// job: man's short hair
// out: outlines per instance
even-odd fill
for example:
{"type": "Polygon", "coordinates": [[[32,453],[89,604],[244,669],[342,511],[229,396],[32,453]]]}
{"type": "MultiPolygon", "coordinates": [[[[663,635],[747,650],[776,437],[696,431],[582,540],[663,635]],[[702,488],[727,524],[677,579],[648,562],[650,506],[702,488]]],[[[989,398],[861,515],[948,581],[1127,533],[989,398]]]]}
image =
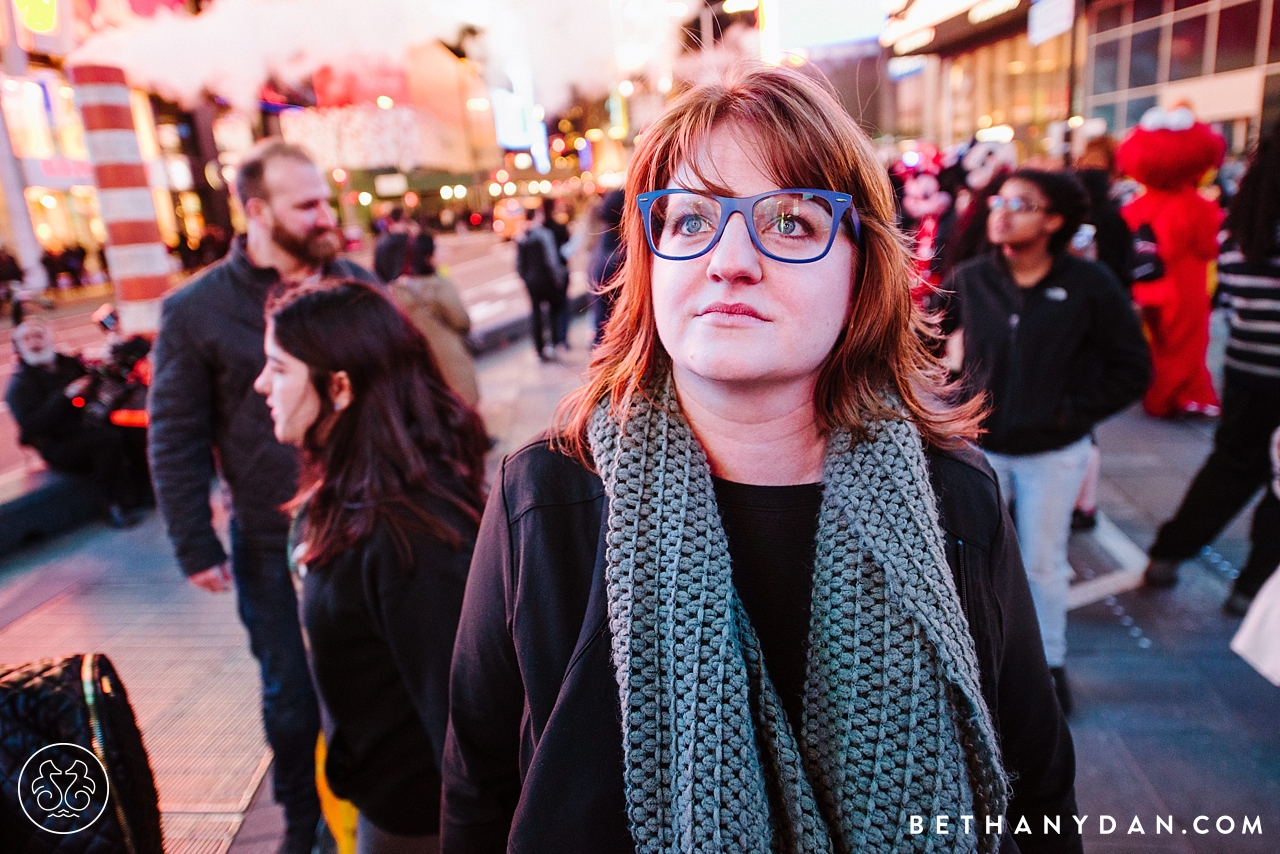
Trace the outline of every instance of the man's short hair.
{"type": "Polygon", "coordinates": [[[404,209],[397,207],[390,211],[389,217],[392,222],[398,223],[404,220],[404,209]]]}
{"type": "Polygon", "coordinates": [[[314,161],[308,152],[299,145],[289,143],[278,137],[270,137],[259,141],[246,152],[238,167],[236,181],[236,193],[242,204],[246,206],[249,199],[256,198],[269,202],[269,195],[264,179],[266,166],[272,160],[286,158],[305,163],[315,165],[314,161]]]}

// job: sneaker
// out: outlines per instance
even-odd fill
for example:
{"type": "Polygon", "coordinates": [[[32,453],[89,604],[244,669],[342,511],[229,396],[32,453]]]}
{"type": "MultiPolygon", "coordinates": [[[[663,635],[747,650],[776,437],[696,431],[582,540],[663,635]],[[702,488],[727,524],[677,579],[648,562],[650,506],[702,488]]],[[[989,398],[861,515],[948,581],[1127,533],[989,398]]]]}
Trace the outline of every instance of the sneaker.
{"type": "Polygon", "coordinates": [[[1152,558],[1149,563],[1144,573],[1144,584],[1149,587],[1158,588],[1169,588],[1175,586],[1178,580],[1178,567],[1182,561],[1159,559],[1152,558]]]}
{"type": "Polygon", "coordinates": [[[1096,511],[1085,511],[1077,508],[1072,511],[1070,531],[1087,531],[1095,529],[1097,524],[1096,515],[1096,511]]]}
{"type": "Polygon", "coordinates": [[[1248,610],[1252,602],[1254,597],[1234,590],[1225,601],[1222,607],[1225,614],[1231,617],[1240,618],[1244,617],[1248,610]]]}
{"type": "Polygon", "coordinates": [[[1056,694],[1064,715],[1070,715],[1073,708],[1073,704],[1071,695],[1065,674],[1065,668],[1062,666],[1049,668],[1053,680],[1056,694]]]}

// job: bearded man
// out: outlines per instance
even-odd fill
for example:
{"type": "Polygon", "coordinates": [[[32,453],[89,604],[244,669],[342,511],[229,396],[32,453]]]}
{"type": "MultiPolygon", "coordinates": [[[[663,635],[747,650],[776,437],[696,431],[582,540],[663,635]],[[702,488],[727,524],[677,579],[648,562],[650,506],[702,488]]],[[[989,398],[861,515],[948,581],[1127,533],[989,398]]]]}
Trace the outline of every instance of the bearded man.
{"type": "Polygon", "coordinates": [[[351,278],[377,283],[371,272],[336,256],[341,245],[328,182],[303,148],[267,138],[248,151],[239,167],[236,189],[247,218],[247,234],[236,237],[227,256],[203,271],[164,301],[150,396],[149,454],[156,497],[181,569],[195,586],[213,593],[236,590],[239,613],[262,671],[264,727],[275,758],[274,793],[285,812],[287,831],[281,852],[310,852],[321,813],[315,785],[314,754],[320,719],[306,661],[286,552],[289,519],[278,509],[294,495],[299,464],[295,450],[276,441],[268,407],[251,386],[264,366],[265,303],[276,291],[326,277],[351,278]],[[215,467],[230,495],[230,559],[215,533],[209,499],[215,467]]]}

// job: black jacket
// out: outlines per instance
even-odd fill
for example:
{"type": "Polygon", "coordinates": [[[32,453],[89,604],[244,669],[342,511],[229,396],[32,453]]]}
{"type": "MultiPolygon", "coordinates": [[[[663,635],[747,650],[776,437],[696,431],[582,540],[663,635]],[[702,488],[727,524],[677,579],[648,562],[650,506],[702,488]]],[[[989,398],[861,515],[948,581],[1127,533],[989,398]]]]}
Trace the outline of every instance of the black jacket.
{"type": "Polygon", "coordinates": [[[1093,224],[1097,230],[1095,240],[1098,261],[1108,267],[1126,289],[1132,285],[1133,248],[1133,235],[1119,211],[1118,205],[1110,197],[1110,176],[1104,169],[1084,169],[1076,173],[1090,197],[1091,209],[1087,222],[1093,224]]]}
{"type": "MultiPolygon", "coordinates": [[[[269,409],[252,385],[264,366],[265,304],[269,292],[280,280],[275,270],[254,267],[245,253],[242,235],[223,260],[207,268],[164,301],[160,332],[153,353],[154,368],[148,403],[150,417],[148,452],[156,498],[182,570],[189,575],[222,563],[227,557],[212,527],[208,490],[216,466],[230,487],[233,511],[245,543],[251,547],[284,549],[289,521],[278,508],[293,496],[297,486],[298,466],[296,451],[275,441],[269,409]]],[[[325,269],[326,274],[377,283],[369,272],[350,262],[338,259],[325,269]]]]}
{"type": "Polygon", "coordinates": [[[65,393],[66,385],[88,373],[80,359],[58,353],[52,370],[30,365],[22,361],[10,381],[6,394],[6,401],[13,416],[19,427],[19,442],[34,448],[43,455],[53,446],[74,436],[82,428],[84,409],[75,406],[65,393]]]}
{"type": "Polygon", "coordinates": [[[416,500],[468,536],[456,549],[428,534],[411,532],[405,536],[413,561],[407,566],[386,523],[380,523],[366,542],[305,574],[301,607],[317,689],[326,712],[327,779],[334,793],[353,802],[376,826],[389,832],[410,835],[436,833],[439,819],[440,769],[448,712],[449,667],[475,533],[475,524],[440,500],[420,497],[416,500]]]}
{"type": "Polygon", "coordinates": [[[399,277],[403,271],[405,257],[409,247],[409,236],[407,232],[395,232],[387,231],[380,235],[375,243],[374,266],[377,276],[385,283],[390,283],[399,277]]]}
{"type": "MultiPolygon", "coordinates": [[[[634,851],[625,815],[619,696],[610,654],[603,566],[604,491],[600,478],[539,439],[505,459],[484,516],[471,567],[453,659],[450,726],[445,753],[441,850],[447,853],[605,854],[634,851]]],[[[1035,613],[1011,524],[1003,511],[994,477],[980,453],[967,446],[954,451],[930,450],[929,462],[946,539],[947,554],[976,646],[984,696],[994,716],[1013,787],[1009,816],[1011,828],[1023,814],[1039,834],[1043,815],[1061,816],[1062,836],[1016,836],[1021,852],[1081,852],[1074,824],[1074,755],[1072,742],[1045,663],[1035,613]]],[[[1019,850],[1006,842],[1004,854],[1019,850]]]]}
{"type": "Polygon", "coordinates": [[[1018,288],[998,252],[991,252],[957,266],[942,288],[950,294],[946,329],[963,329],[964,383],[974,393],[986,392],[991,409],[981,442],[985,450],[1012,455],[1031,454],[1060,449],[1087,435],[1096,424],[1140,398],[1152,377],[1149,351],[1130,299],[1106,266],[1060,253],[1046,277],[1032,288],[1018,288]]]}

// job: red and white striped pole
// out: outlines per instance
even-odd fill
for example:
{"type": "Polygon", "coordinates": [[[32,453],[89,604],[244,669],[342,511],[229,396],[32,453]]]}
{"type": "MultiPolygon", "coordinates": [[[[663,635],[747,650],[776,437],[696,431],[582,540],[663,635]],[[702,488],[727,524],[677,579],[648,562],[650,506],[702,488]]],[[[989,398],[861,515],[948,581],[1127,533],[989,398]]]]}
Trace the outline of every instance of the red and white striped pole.
{"type": "Polygon", "coordinates": [[[109,237],[105,251],[122,329],[128,335],[157,333],[159,327],[161,298],[171,285],[169,250],[162,240],[146,169],[141,156],[130,103],[130,91],[123,71],[117,67],[77,65],[69,70],[85,127],[87,147],[95,169],[100,213],[109,237]]]}

